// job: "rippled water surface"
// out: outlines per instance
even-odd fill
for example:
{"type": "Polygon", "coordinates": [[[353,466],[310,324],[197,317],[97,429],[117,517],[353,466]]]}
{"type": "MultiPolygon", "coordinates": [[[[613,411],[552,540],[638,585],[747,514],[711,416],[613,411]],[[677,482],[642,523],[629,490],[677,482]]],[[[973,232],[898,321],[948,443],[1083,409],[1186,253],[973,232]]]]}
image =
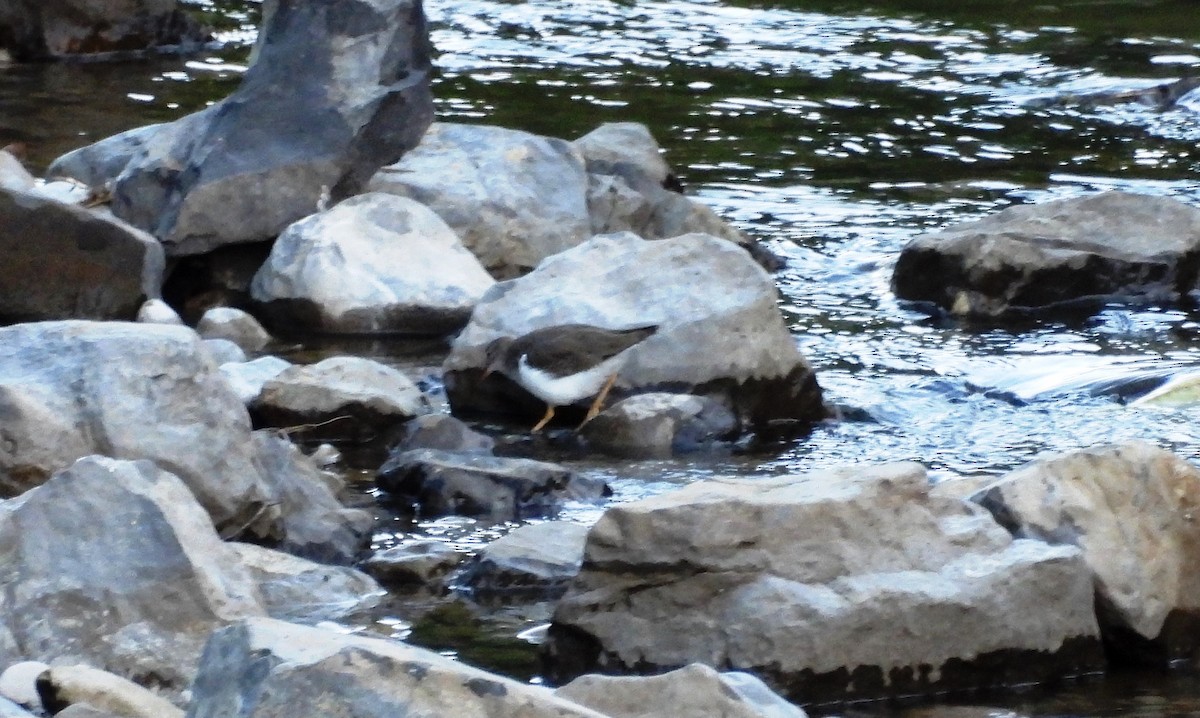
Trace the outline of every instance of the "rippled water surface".
{"type": "MultiPolygon", "coordinates": [[[[1133,438],[1145,438],[1194,459],[1200,457],[1197,411],[1136,408],[1124,402],[1172,375],[1200,370],[1200,313],[1190,308],[1110,307],[1100,315],[995,328],[934,319],[898,303],[889,290],[889,276],[901,246],[918,233],[997,211],[1008,205],[1113,188],[1199,201],[1200,94],[1171,105],[1093,102],[1092,93],[1143,88],[1195,73],[1200,62],[1200,12],[1191,1],[1070,1],[1032,4],[1009,1],[764,2],[759,0],[530,0],[525,2],[449,1],[428,3],[440,71],[435,88],[441,120],[498,124],[573,139],[604,121],[636,120],[648,124],[691,192],[787,258],[777,277],[783,311],[829,398],[845,418],[763,451],[724,459],[586,466],[613,479],[620,498],[631,498],[716,473],[752,475],[802,471],[845,462],[919,460],[940,478],[997,475],[1040,453],[1133,438]]],[[[223,47],[196,56],[114,64],[79,64],[0,68],[0,142],[28,140],[42,166],[63,151],[122,129],[178,116],[224,95],[235,86],[253,38],[256,7],[251,3],[213,0],[206,9],[222,22],[223,47]]],[[[1183,714],[1200,713],[1195,690],[1141,683],[1090,707],[1025,709],[1077,713],[1183,714]]],[[[423,527],[479,541],[488,534],[452,521],[423,527]]],[[[582,508],[571,515],[588,521],[598,509],[582,508]]]]}

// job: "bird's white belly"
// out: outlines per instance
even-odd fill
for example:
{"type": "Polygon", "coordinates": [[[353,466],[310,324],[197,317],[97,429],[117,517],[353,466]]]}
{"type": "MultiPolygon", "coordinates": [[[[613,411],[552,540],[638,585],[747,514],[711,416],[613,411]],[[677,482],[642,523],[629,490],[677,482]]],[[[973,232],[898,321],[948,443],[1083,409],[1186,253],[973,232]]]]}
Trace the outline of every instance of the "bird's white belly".
{"type": "Polygon", "coordinates": [[[553,406],[567,405],[584,398],[596,395],[610,376],[616,371],[618,363],[610,360],[595,366],[585,372],[559,377],[540,370],[528,364],[525,355],[518,361],[518,370],[521,384],[533,394],[546,403],[553,406]]]}

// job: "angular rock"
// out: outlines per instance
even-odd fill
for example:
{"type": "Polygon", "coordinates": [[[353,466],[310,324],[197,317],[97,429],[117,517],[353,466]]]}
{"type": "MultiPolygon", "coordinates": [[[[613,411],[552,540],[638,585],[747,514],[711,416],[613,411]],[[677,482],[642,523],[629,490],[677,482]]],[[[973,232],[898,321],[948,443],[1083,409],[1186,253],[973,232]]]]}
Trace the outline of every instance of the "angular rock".
{"type": "Polygon", "coordinates": [[[433,211],[412,199],[374,192],[345,200],[334,207],[293,224],[277,240],[268,259],[256,275],[251,288],[252,296],[273,325],[296,331],[365,334],[413,333],[418,334],[448,334],[464,326],[475,304],[494,281],[453,232],[433,211]]]}
{"type": "Polygon", "coordinates": [[[581,565],[588,527],[568,521],[552,521],[521,526],[481,549],[475,560],[465,571],[461,582],[480,594],[503,594],[507,593],[536,594],[540,597],[557,597],[565,591],[568,583],[578,572],[581,565]]]}
{"type": "Polygon", "coordinates": [[[424,516],[448,514],[485,517],[494,521],[507,521],[553,514],[565,500],[594,500],[610,494],[610,490],[602,480],[577,474],[560,465],[528,459],[508,458],[425,449],[395,453],[380,469],[376,478],[377,486],[389,494],[390,502],[404,508],[417,504],[424,516]]]}
{"type": "Polygon", "coordinates": [[[492,454],[495,446],[495,440],[485,434],[473,430],[464,422],[448,414],[427,414],[417,417],[406,423],[395,446],[390,449],[393,454],[414,449],[434,449],[462,453],[492,454]]]}
{"type": "Polygon", "coordinates": [[[1018,536],[1078,546],[1095,578],[1099,618],[1111,653],[1130,660],[1161,664],[1192,655],[1200,646],[1200,576],[1194,568],[1200,564],[1200,529],[1195,518],[1200,509],[1200,470],[1182,458],[1144,442],[1137,441],[1114,445],[1107,445],[1038,460],[1000,478],[981,493],[981,500],[1018,536]]]}
{"type": "Polygon", "coordinates": [[[578,244],[591,236],[591,226],[586,199],[588,182],[582,155],[567,141],[491,126],[434,123],[418,146],[397,163],[383,168],[370,182],[370,190],[405,196],[430,207],[448,224],[493,276],[507,278],[526,273],[544,259],[578,244]]]}
{"type": "Polygon", "coordinates": [[[18,61],[25,61],[104,53],[143,51],[166,45],[195,45],[211,39],[209,33],[174,0],[15,0],[0,5],[0,47],[18,61]]]}
{"type": "Polygon", "coordinates": [[[674,718],[806,718],[807,714],[800,708],[787,702],[754,676],[739,672],[719,672],[702,664],[691,664],[677,670],[651,677],[616,677],[591,674],[580,677],[554,691],[556,695],[615,718],[645,718],[668,715],[674,718]]]}
{"type": "Polygon", "coordinates": [[[1200,210],[1170,198],[1106,191],[1096,195],[1009,208],[983,219],[914,238],[902,251],[892,277],[892,287],[898,298],[935,305],[956,315],[990,317],[1033,312],[1058,306],[1099,305],[1112,299],[1175,303],[1195,287],[1200,269],[1200,210]]]}
{"type": "Polygon", "coordinates": [[[80,457],[98,453],[125,459],[150,459],[180,477],[206,509],[222,535],[272,535],[278,527],[277,495],[255,466],[249,418],[244,407],[217,374],[194,331],[186,327],[130,323],[69,321],[23,324],[0,330],[0,493],[11,497],[39,484],[80,457]]]}
{"type": "Polygon", "coordinates": [[[384,592],[371,576],[350,567],[321,564],[278,551],[254,545],[234,542],[230,544],[257,583],[267,612],[273,618],[312,624],[326,620],[335,620],[376,605],[384,592]]]}
{"type": "Polygon", "coordinates": [[[550,692],[476,669],[438,654],[398,642],[348,635],[266,619],[256,619],[216,632],[205,651],[193,690],[189,718],[221,718],[294,715],[352,715],[358,718],[393,718],[397,716],[519,716],[523,718],[605,718],[597,713],[554,696],[550,692]]]}
{"type": "Polygon", "coordinates": [[[215,307],[205,312],[196,327],[198,333],[205,339],[224,339],[232,342],[246,352],[256,352],[261,350],[272,341],[272,337],[253,316],[242,310],[230,307],[215,307]]]}
{"type": "Polygon", "coordinates": [[[162,126],[134,143],[138,148],[112,184],[112,211],[119,217],[159,237],[171,255],[199,255],[221,245],[273,238],[290,224],[315,211],[325,196],[337,199],[358,193],[378,167],[395,161],[418,142],[434,115],[428,81],[430,51],[421,0],[354,0],[331,5],[300,0],[278,0],[259,32],[264,38],[255,63],[247,70],[239,87],[229,97],[201,111],[162,126]]]}
{"type": "MultiPolygon", "coordinates": [[[[483,379],[486,347],[500,336],[521,336],[541,327],[577,323],[619,328],[658,324],[657,333],[629,350],[612,395],[614,401],[632,392],[660,390],[709,396],[728,406],[741,422],[755,424],[777,419],[812,421],[826,416],[815,374],[798,350],[779,312],[774,281],[743,250],[713,236],[693,234],[666,240],[646,241],[631,233],[600,236],[549,259],[527,276],[497,285],[483,299],[444,362],[446,390],[455,413],[520,413],[530,424],[544,413],[545,405],[499,373],[483,379]]],[[[559,410],[565,421],[579,422],[590,397],[576,406],[559,410]]]]}
{"type": "Polygon", "coordinates": [[[375,521],[369,512],[344,507],[336,496],[327,472],[321,471],[313,461],[288,440],[270,431],[256,431],[253,436],[256,464],[278,497],[278,509],[281,515],[278,534],[266,539],[276,548],[295,555],[326,563],[350,564],[366,545],[375,521]]]}
{"type": "Polygon", "coordinates": [[[654,392],[632,396],[623,400],[598,415],[580,430],[590,447],[614,455],[632,457],[663,458],[704,449],[735,438],[739,429],[737,417],[724,405],[709,397],[654,392]]]}
{"type": "Polygon", "coordinates": [[[251,361],[227,363],[219,365],[219,372],[242,402],[248,406],[257,400],[267,382],[277,377],[281,372],[295,365],[276,356],[263,356],[251,361]]]}
{"type": "Polygon", "coordinates": [[[104,213],[69,205],[33,194],[0,189],[0,254],[6,259],[0,265],[0,324],[53,319],[133,319],[144,300],[158,296],[163,279],[165,262],[162,248],[154,238],[104,213]]]}
{"type": "Polygon", "coordinates": [[[47,177],[69,177],[89,187],[97,189],[110,188],[117,178],[135,156],[142,152],[159,132],[170,124],[154,124],[128,130],[67,153],[54,160],[47,169],[47,177]]]}
{"type": "Polygon", "coordinates": [[[16,639],[25,657],[57,664],[80,663],[102,667],[140,684],[159,686],[175,694],[189,684],[205,639],[213,629],[227,622],[264,614],[256,587],[238,561],[213,530],[208,516],[181,480],[146,461],[133,462],[87,456],[38,487],[0,505],[0,583],[7,588],[0,596],[0,620],[16,639]]]}
{"type": "Polygon", "coordinates": [[[280,427],[302,427],[306,438],[342,439],[364,443],[387,434],[406,421],[429,410],[428,402],[413,382],[398,371],[369,359],[345,356],[329,358],[312,365],[298,365],[285,370],[265,383],[251,410],[262,425],[280,427]]]}
{"type": "Polygon", "coordinates": [[[363,562],[363,569],[383,584],[398,587],[423,587],[433,589],[441,589],[440,582],[466,559],[466,554],[455,549],[446,542],[433,540],[417,540],[376,552],[363,562]]]}
{"type": "Polygon", "coordinates": [[[582,571],[557,606],[549,633],[550,678],[560,681],[599,668],[605,672],[651,672],[695,662],[753,672],[794,701],[819,702],[1036,681],[1095,670],[1103,664],[1088,572],[1078,549],[1013,538],[977,505],[930,495],[925,470],[914,464],[882,466],[847,466],[806,475],[770,479],[701,481],[674,492],[609,508],[589,533],[582,571]]]}
{"type": "Polygon", "coordinates": [[[63,710],[69,706],[81,704],[125,718],[183,718],[184,712],[165,698],[133,682],[109,672],[85,665],[67,665],[51,667],[39,678],[37,687],[44,707],[53,715],[61,715],[63,710]]]}

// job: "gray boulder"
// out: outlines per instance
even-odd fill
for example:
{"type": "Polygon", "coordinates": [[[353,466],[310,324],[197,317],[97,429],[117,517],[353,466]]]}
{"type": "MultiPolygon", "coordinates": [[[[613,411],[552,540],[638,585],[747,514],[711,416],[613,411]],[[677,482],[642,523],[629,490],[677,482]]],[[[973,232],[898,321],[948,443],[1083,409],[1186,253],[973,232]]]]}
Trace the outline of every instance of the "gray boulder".
{"type": "Polygon", "coordinates": [[[482,548],[472,563],[463,573],[460,581],[477,593],[486,595],[509,594],[534,594],[539,597],[557,597],[565,591],[568,583],[578,572],[581,564],[588,527],[568,521],[551,521],[521,526],[482,548]]]}
{"type": "Polygon", "coordinates": [[[207,634],[224,623],[264,613],[256,587],[229,548],[217,536],[207,515],[181,480],[146,461],[133,462],[87,456],[38,487],[0,505],[0,583],[7,588],[0,596],[0,621],[19,647],[22,657],[57,664],[80,663],[100,667],[134,681],[152,682],[176,694],[188,686],[207,634]]]}
{"type": "Polygon", "coordinates": [[[485,672],[427,650],[392,641],[349,635],[267,619],[255,619],[214,633],[200,662],[188,718],[242,718],[290,715],[352,715],[358,718],[393,718],[397,716],[458,716],[542,718],[605,718],[600,714],[556,697],[548,691],[485,672]]]}
{"type": "Polygon", "coordinates": [[[290,224],[315,211],[323,197],[339,198],[356,194],[380,166],[395,161],[418,142],[434,115],[428,81],[430,51],[421,0],[357,0],[330,5],[299,0],[278,0],[259,32],[265,37],[256,60],[231,96],[205,109],[158,128],[148,136],[118,142],[137,149],[112,183],[112,211],[119,217],[159,237],[171,255],[199,254],[226,244],[273,238],[290,224]]]}
{"type": "Polygon", "coordinates": [[[345,200],[327,211],[306,218],[288,227],[274,244],[270,256],[252,281],[251,295],[271,324],[295,331],[365,334],[413,333],[424,334],[448,334],[464,326],[478,300],[494,281],[448,226],[428,208],[413,200],[384,193],[368,193],[345,200]]]}
{"type": "Polygon", "coordinates": [[[184,325],[183,319],[162,299],[153,298],[144,302],[137,312],[136,321],[144,323],[176,325],[184,325]]]}
{"type": "Polygon", "coordinates": [[[626,398],[601,413],[583,427],[581,431],[589,446],[609,454],[627,457],[663,458],[713,447],[736,437],[740,427],[737,418],[729,408],[711,397],[653,392],[626,398]]]}
{"type": "Polygon", "coordinates": [[[1200,576],[1194,568],[1200,564],[1200,529],[1194,517],[1200,502],[1200,470],[1178,456],[1142,441],[1107,445],[1038,460],[1000,478],[980,493],[980,499],[1019,536],[1078,546],[1094,576],[1100,620],[1110,649],[1128,659],[1161,664],[1193,655],[1200,646],[1200,638],[1193,628],[1200,619],[1200,576]]]}
{"type": "Polygon", "coordinates": [[[418,505],[423,516],[450,514],[485,517],[494,521],[508,521],[551,514],[566,500],[596,500],[611,492],[602,480],[576,474],[561,465],[520,458],[509,458],[426,449],[417,449],[393,454],[380,469],[376,478],[377,486],[389,494],[388,499],[402,508],[418,505]]]}
{"type": "Polygon", "coordinates": [[[389,586],[401,588],[425,588],[435,590],[442,590],[442,580],[465,560],[466,555],[444,541],[424,539],[408,542],[376,552],[363,562],[363,569],[379,581],[389,586]]]}
{"type": "Polygon", "coordinates": [[[210,39],[209,33],[174,0],[14,0],[0,5],[0,47],[18,61],[25,61],[104,53],[143,51],[159,46],[197,44],[210,39]]]}
{"type": "MultiPolygon", "coordinates": [[[[614,401],[633,393],[660,390],[709,396],[727,406],[741,422],[756,423],[779,419],[813,421],[826,415],[816,377],[797,347],[780,314],[774,282],[745,252],[725,240],[697,234],[649,242],[629,232],[598,237],[548,259],[527,276],[497,285],[484,297],[466,328],[456,339],[444,364],[446,391],[455,413],[521,413],[532,424],[546,407],[514,383],[496,373],[484,379],[486,346],[501,336],[519,337],[542,327],[575,323],[620,328],[658,324],[658,333],[630,349],[612,395],[614,401]]],[[[583,410],[564,407],[561,412],[578,423],[583,410]]]]}
{"type": "Polygon", "coordinates": [[[185,712],[160,695],[121,676],[86,665],[60,665],[49,668],[38,680],[37,687],[44,707],[53,715],[63,715],[64,709],[74,705],[83,705],[124,718],[183,718],[185,712]]]}
{"type": "Polygon", "coordinates": [[[88,210],[29,193],[0,189],[0,253],[5,259],[0,265],[0,323],[62,319],[133,319],[144,301],[159,295],[165,264],[163,249],[154,238],[100,211],[88,210]]]}
{"type": "Polygon", "coordinates": [[[347,566],[330,566],[260,546],[235,542],[229,544],[258,585],[266,611],[273,618],[311,624],[327,620],[336,620],[377,605],[384,592],[369,575],[347,566]]]}
{"type": "Polygon", "coordinates": [[[461,453],[492,454],[496,443],[490,436],[474,430],[464,422],[448,414],[432,413],[416,417],[404,425],[397,442],[390,450],[395,453],[416,449],[434,449],[461,453]]]}
{"type": "Polygon", "coordinates": [[[702,664],[691,664],[677,670],[651,677],[585,675],[556,690],[555,694],[614,718],[655,718],[659,716],[679,718],[807,718],[807,714],[800,708],[787,702],[756,677],[740,672],[719,672],[702,664]]]}
{"type": "Polygon", "coordinates": [[[592,234],[586,199],[588,182],[582,156],[569,142],[493,126],[434,123],[418,147],[395,164],[383,168],[370,182],[370,190],[406,196],[428,206],[448,224],[494,277],[513,277],[529,271],[545,258],[581,243],[592,234]]]}
{"type": "Polygon", "coordinates": [[[47,177],[68,177],[96,190],[109,189],[134,157],[145,151],[158,133],[170,127],[169,124],[154,124],[131,129],[69,152],[54,160],[47,169],[47,177]]]}
{"type": "Polygon", "coordinates": [[[556,608],[547,646],[551,679],[562,680],[587,672],[653,672],[694,662],[753,672],[794,701],[818,702],[1028,682],[1093,671],[1103,665],[1090,579],[1079,549],[1011,538],[979,505],[929,494],[927,473],[916,464],[849,466],[806,475],[768,479],[703,481],[674,492],[609,508],[589,533],[582,570],[556,608]]]}
{"type": "Polygon", "coordinates": [[[5,417],[0,430],[0,493],[11,496],[32,488],[83,456],[97,453],[125,459],[150,459],[181,478],[205,508],[222,535],[270,536],[278,530],[277,494],[256,467],[247,410],[218,375],[194,331],[178,326],[109,322],[67,321],[23,324],[0,329],[0,414],[5,417]]]}
{"type": "Polygon", "coordinates": [[[1097,306],[1114,299],[1176,303],[1195,287],[1200,266],[1200,210],[1172,199],[1119,192],[1105,192],[1096,195],[1008,208],[984,219],[919,236],[902,249],[891,283],[898,298],[934,305],[957,315],[991,317],[1032,312],[1058,306],[1089,304],[1097,306]]]}
{"type": "Polygon", "coordinates": [[[246,352],[256,352],[261,350],[272,341],[272,337],[253,316],[242,310],[230,307],[214,307],[203,314],[195,329],[204,339],[224,339],[232,342],[246,352]]]}
{"type": "Polygon", "coordinates": [[[281,373],[294,365],[286,360],[275,356],[263,356],[251,361],[223,363],[219,367],[219,372],[234,392],[245,405],[252,405],[258,398],[267,382],[275,378],[281,373]]]}

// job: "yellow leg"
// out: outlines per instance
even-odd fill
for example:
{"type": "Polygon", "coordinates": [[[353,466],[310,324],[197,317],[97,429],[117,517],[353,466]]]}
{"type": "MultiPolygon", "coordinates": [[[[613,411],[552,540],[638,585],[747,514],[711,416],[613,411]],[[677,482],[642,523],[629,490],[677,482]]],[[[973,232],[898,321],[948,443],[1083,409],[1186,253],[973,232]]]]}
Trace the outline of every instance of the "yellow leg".
{"type": "Polygon", "coordinates": [[[543,418],[531,429],[531,433],[535,433],[542,429],[552,418],[555,412],[555,408],[553,405],[547,404],[547,409],[543,418]]]}
{"type": "Polygon", "coordinates": [[[602,408],[604,401],[614,385],[617,375],[613,374],[608,379],[596,397],[589,409],[583,421],[578,427],[581,428],[598,415],[602,408]]]}

